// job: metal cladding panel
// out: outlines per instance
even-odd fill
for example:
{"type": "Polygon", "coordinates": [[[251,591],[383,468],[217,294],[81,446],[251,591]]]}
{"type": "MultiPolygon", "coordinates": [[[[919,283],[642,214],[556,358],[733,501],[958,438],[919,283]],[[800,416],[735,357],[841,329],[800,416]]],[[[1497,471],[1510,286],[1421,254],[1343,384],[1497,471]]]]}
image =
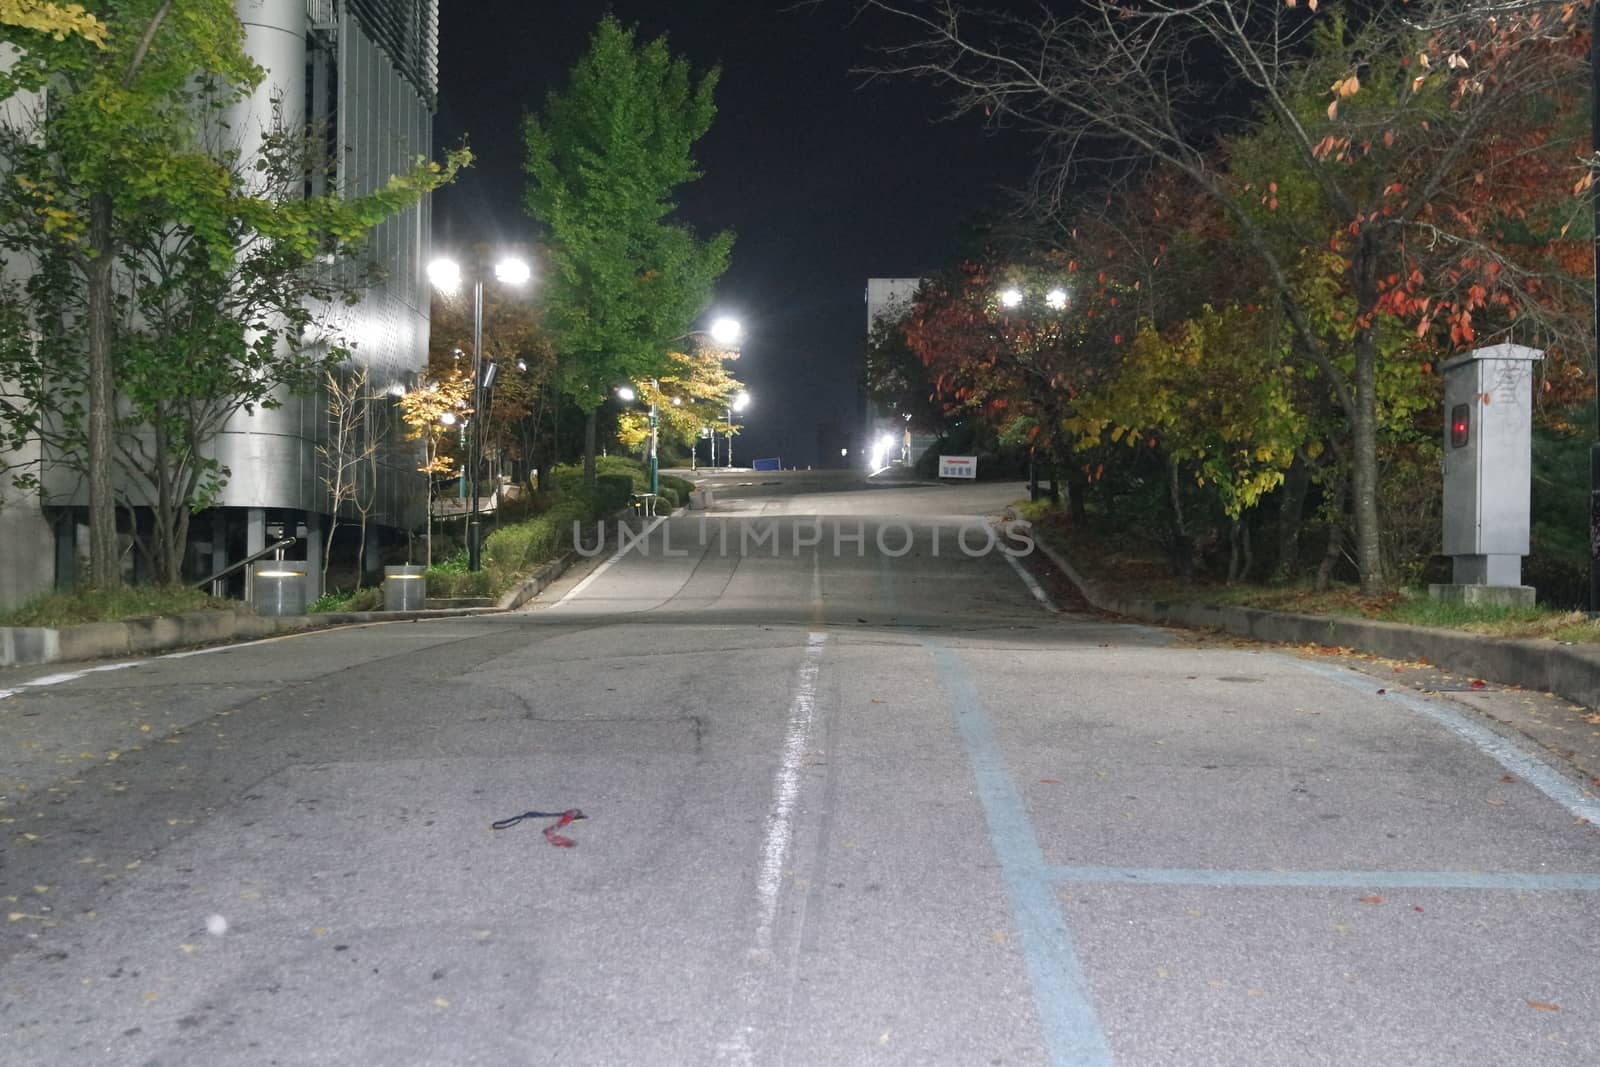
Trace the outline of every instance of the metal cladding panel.
{"type": "Polygon", "coordinates": [[[236,0],[236,10],[244,27],[246,52],[266,71],[263,80],[248,98],[229,110],[229,124],[246,159],[252,155],[264,132],[278,120],[289,126],[303,123],[305,115],[307,6],[304,0],[236,0]],[[275,115],[275,104],[281,111],[275,115]]]}
{"type": "Polygon", "coordinates": [[[1445,388],[1443,552],[1448,555],[1527,555],[1529,548],[1531,489],[1532,390],[1534,366],[1543,354],[1521,346],[1503,345],[1479,350],[1444,364],[1445,388]],[[1470,419],[1469,440],[1463,448],[1451,446],[1450,411],[1465,404],[1470,419]]]}

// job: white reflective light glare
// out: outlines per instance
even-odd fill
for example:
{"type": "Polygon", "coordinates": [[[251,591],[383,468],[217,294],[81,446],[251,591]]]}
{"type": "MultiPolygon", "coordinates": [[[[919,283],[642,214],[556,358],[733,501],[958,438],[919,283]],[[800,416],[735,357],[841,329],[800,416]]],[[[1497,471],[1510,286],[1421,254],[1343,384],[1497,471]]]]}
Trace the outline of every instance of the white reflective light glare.
{"type": "Polygon", "coordinates": [[[406,395],[407,389],[405,385],[397,382],[389,387],[387,391],[390,396],[398,398],[406,395]]]}
{"type": "Polygon", "coordinates": [[[636,398],[636,394],[632,387],[626,386],[617,387],[616,393],[622,400],[630,402],[636,398]]]}
{"type": "Polygon", "coordinates": [[[447,411],[440,415],[439,419],[440,423],[446,426],[452,426],[456,424],[457,418],[454,413],[447,411]]]}
{"type": "Polygon", "coordinates": [[[677,397],[672,397],[672,406],[681,406],[681,398],[677,397]]]}
{"type": "Polygon", "coordinates": [[[1050,290],[1046,295],[1046,302],[1049,307],[1058,310],[1064,309],[1068,301],[1068,295],[1064,289],[1058,287],[1050,290]]]}
{"type": "Polygon", "coordinates": [[[1023,295],[1019,289],[1013,288],[1008,288],[1000,293],[999,298],[1002,306],[1009,308],[1017,307],[1022,303],[1023,295]]]}
{"type": "Polygon", "coordinates": [[[456,261],[446,258],[440,258],[430,261],[427,267],[427,274],[430,284],[443,291],[452,292],[459,288],[461,281],[461,267],[456,261]]]}
{"type": "Polygon", "coordinates": [[[527,283],[531,277],[531,267],[527,262],[515,257],[506,257],[497,262],[495,268],[495,277],[502,283],[518,285],[527,283]]]}
{"type": "Polygon", "coordinates": [[[734,398],[731,405],[733,411],[738,412],[742,411],[749,406],[751,398],[748,392],[741,391],[734,398]]]}
{"type": "Polygon", "coordinates": [[[848,448],[841,448],[840,453],[842,458],[848,456],[848,448]]]}
{"type": "Polygon", "coordinates": [[[528,369],[526,361],[520,358],[516,360],[515,365],[518,371],[523,371],[524,373],[528,369]]]}
{"type": "Polygon", "coordinates": [[[724,316],[713,321],[710,331],[711,336],[718,344],[731,345],[737,342],[742,334],[742,325],[735,319],[724,316]]]}

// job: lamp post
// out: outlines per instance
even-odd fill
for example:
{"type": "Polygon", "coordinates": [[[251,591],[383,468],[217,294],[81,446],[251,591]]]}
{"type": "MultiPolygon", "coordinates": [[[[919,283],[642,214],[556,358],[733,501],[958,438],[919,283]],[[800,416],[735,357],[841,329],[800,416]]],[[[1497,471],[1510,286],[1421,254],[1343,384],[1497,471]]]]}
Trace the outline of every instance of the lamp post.
{"type": "Polygon", "coordinates": [[[732,436],[733,432],[732,419],[733,412],[743,412],[750,402],[749,392],[741,391],[732,398],[726,410],[726,418],[728,427],[726,451],[726,466],[731,469],[732,465],[732,436]]]}
{"type": "MultiPolygon", "coordinates": [[[[1002,312],[1015,312],[1022,308],[1030,297],[1020,287],[1013,285],[997,293],[996,298],[1002,312]]],[[[1069,302],[1069,295],[1066,289],[1060,286],[1054,286],[1041,294],[1042,303],[1053,312],[1065,312],[1069,302]]],[[[1028,452],[1029,501],[1038,501],[1040,493],[1034,447],[1030,444],[1028,452]]],[[[1058,499],[1057,471],[1053,463],[1051,469],[1050,495],[1053,501],[1058,499]]]]}
{"type": "MultiPolygon", "coordinates": [[[[483,430],[486,420],[483,403],[485,391],[492,388],[497,369],[491,362],[486,374],[482,351],[484,265],[481,258],[474,262],[473,279],[473,399],[472,404],[474,416],[468,456],[471,497],[469,505],[467,533],[469,570],[475,572],[481,569],[479,485],[483,430]]],[[[448,293],[459,289],[462,277],[461,265],[450,258],[438,258],[428,264],[428,277],[435,288],[448,293]]],[[[506,255],[494,264],[495,279],[504,284],[525,285],[531,277],[531,268],[525,260],[506,255]]]]}

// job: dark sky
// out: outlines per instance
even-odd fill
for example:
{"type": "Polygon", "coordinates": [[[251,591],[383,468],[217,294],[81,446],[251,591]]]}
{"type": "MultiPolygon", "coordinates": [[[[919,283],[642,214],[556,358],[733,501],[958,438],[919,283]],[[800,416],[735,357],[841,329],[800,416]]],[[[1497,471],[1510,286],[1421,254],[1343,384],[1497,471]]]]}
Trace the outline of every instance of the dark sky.
{"type": "Polygon", "coordinates": [[[476,239],[529,243],[536,230],[522,210],[521,116],[540,107],[548,90],[562,87],[601,15],[608,10],[649,38],[665,32],[673,49],[700,69],[721,64],[717,119],[696,152],[705,177],[682,191],[680,216],[704,234],[730,227],[738,234],[729,270],[718,285],[714,308],[737,315],[746,326],[743,355],[735,369],[754,397],[734,453],[741,464],[756,456],[781,456],[787,465],[817,463],[817,425],[831,417],[853,431],[860,408],[856,377],[865,335],[864,281],[871,276],[917,276],[950,262],[960,251],[965,222],[999,202],[998,188],[1023,181],[1030,161],[1020,138],[988,136],[977,121],[939,122],[945,103],[930,86],[900,82],[867,84],[850,70],[872,62],[871,45],[887,41],[895,30],[882,22],[852,23],[849,0],[789,13],[787,0],[627,0],[538,5],[527,0],[447,0],[441,5],[438,143],[442,148],[466,139],[479,158],[472,172],[436,197],[436,245],[446,248],[476,239]]]}

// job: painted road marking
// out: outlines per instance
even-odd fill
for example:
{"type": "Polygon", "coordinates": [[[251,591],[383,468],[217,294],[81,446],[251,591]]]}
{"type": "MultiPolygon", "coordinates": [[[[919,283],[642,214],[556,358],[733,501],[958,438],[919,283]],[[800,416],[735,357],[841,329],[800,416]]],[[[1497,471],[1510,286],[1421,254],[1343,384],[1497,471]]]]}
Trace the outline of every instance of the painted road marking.
{"type": "Polygon", "coordinates": [[[1053,602],[1049,596],[1032,574],[1023,567],[1015,556],[1007,552],[1003,552],[1004,557],[1026,586],[1035,599],[1049,612],[1059,614],[1060,610],[1053,602]]]}
{"type": "MultiPolygon", "coordinates": [[[[820,663],[828,634],[820,630],[807,633],[807,643],[792,691],[787,722],[770,807],[765,822],[757,881],[758,911],[751,957],[756,966],[770,965],[778,910],[782,893],[784,868],[793,836],[794,815],[800,787],[801,764],[810,742],[815,717],[820,663]]],[[[741,977],[745,1000],[745,1020],[732,1038],[717,1045],[721,1057],[739,1064],[753,1063],[754,1050],[751,1044],[759,987],[755,974],[749,971],[741,977]]]]}
{"type": "Polygon", "coordinates": [[[1097,884],[1210,887],[1215,888],[1446,889],[1536,891],[1600,891],[1600,873],[1568,873],[1534,874],[1516,872],[1337,870],[1241,870],[1088,867],[1049,867],[1044,875],[1056,884],[1097,884]]]}
{"type": "Polygon", "coordinates": [[[1109,1067],[1112,1061],[1109,1046],[1090,997],[1087,981],[1050,879],[1037,836],[1010,775],[981,700],[958,656],[946,644],[924,637],[942,677],[954,711],[988,825],[991,843],[1000,864],[1012,913],[1020,933],[1022,950],[1050,1063],[1063,1067],[1109,1067]]]}
{"type": "MultiPolygon", "coordinates": [[[[1390,688],[1384,698],[1432,720],[1468,742],[1522,780],[1527,782],[1575,816],[1588,821],[1591,825],[1600,826],[1600,802],[1550,765],[1518,747],[1497,733],[1438,702],[1426,700],[1403,691],[1390,688]]],[[[1371,693],[1378,683],[1370,676],[1344,669],[1296,661],[1297,666],[1349,688],[1371,693]]]]}
{"type": "Polygon", "coordinates": [[[617,550],[557,601],[554,606],[558,607],[580,595],[586,588],[603,574],[620,559],[623,554],[651,534],[656,526],[666,521],[665,518],[657,518],[643,530],[638,536],[620,544],[617,550]]]}

